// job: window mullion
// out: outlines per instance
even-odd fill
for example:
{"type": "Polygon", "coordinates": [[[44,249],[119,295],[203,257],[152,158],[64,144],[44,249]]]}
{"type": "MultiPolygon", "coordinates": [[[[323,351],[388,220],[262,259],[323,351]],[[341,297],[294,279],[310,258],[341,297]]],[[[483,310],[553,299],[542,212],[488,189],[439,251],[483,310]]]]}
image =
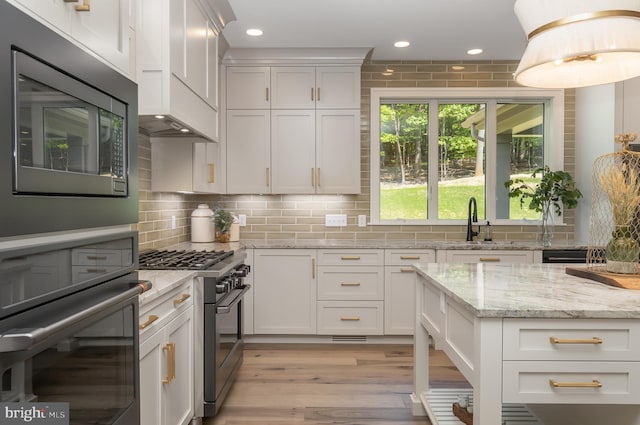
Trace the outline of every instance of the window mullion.
{"type": "Polygon", "coordinates": [[[438,150],[439,130],[439,121],[438,116],[439,108],[437,100],[429,100],[429,122],[428,139],[429,143],[428,150],[429,159],[428,166],[428,220],[433,221],[438,219],[438,188],[439,172],[438,168],[439,154],[438,150]]]}
{"type": "Polygon", "coordinates": [[[486,100],[486,114],[485,118],[486,122],[485,143],[485,214],[486,220],[492,221],[496,221],[496,190],[497,178],[496,174],[497,152],[497,103],[496,99],[486,100]]]}

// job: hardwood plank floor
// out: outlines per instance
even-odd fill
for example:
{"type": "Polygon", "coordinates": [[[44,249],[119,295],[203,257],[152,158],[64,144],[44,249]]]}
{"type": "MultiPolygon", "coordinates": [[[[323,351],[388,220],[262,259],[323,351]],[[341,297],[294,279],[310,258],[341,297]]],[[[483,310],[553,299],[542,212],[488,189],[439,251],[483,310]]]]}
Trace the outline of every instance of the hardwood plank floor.
{"type": "MultiPolygon", "coordinates": [[[[314,424],[377,425],[426,425],[430,423],[425,417],[412,417],[409,400],[413,382],[413,345],[324,344],[246,344],[244,362],[236,381],[217,417],[205,421],[204,425],[310,425],[314,424]]],[[[431,350],[430,355],[430,373],[432,387],[468,386],[463,377],[442,352],[431,350]]]]}

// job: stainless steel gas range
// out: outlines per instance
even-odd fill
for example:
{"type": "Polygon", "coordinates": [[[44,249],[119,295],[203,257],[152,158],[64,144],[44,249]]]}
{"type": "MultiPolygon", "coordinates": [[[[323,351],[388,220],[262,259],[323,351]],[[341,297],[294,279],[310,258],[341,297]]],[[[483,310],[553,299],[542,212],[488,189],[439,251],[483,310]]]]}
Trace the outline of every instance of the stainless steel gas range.
{"type": "Polygon", "coordinates": [[[249,266],[244,264],[245,251],[203,251],[151,250],[141,252],[139,258],[139,269],[144,270],[198,270],[200,277],[194,291],[195,301],[195,339],[196,343],[195,364],[195,419],[193,423],[198,423],[199,418],[216,416],[224,400],[233,383],[243,360],[243,295],[250,289],[250,285],[244,283],[244,279],[250,272],[249,266]],[[197,345],[202,341],[202,346],[197,345]]]}

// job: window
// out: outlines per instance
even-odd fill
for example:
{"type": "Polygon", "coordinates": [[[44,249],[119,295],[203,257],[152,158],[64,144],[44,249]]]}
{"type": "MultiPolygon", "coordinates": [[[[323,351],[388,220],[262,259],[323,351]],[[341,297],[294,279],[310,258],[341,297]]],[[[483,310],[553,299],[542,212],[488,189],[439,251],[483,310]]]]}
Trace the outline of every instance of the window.
{"type": "Polygon", "coordinates": [[[563,131],[564,107],[562,90],[508,89],[371,89],[371,216],[373,224],[457,224],[467,219],[470,198],[476,198],[479,219],[503,224],[539,219],[539,213],[521,208],[518,199],[510,198],[503,182],[515,177],[530,179],[534,170],[547,164],[553,169],[563,169],[563,131]]]}

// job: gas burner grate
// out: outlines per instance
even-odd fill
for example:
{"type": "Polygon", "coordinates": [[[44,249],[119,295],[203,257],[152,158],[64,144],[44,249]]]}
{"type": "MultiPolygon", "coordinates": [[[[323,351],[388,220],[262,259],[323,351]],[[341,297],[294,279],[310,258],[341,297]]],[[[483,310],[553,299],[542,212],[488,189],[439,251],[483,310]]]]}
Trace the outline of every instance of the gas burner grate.
{"type": "Polygon", "coordinates": [[[139,253],[139,270],[206,270],[228,257],[233,255],[235,251],[207,251],[185,250],[181,251],[175,250],[150,250],[139,253]]]}

